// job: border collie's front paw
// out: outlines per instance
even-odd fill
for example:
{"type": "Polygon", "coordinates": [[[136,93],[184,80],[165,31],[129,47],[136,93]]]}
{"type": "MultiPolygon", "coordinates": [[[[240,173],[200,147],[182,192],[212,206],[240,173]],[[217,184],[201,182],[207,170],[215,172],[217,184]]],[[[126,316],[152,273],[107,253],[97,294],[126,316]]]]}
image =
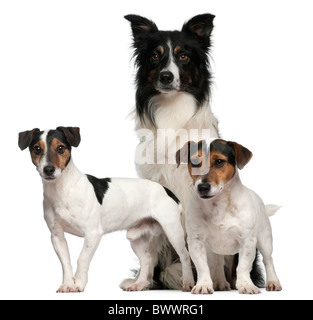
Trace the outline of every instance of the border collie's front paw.
{"type": "Polygon", "coordinates": [[[190,292],[195,285],[195,282],[193,276],[191,276],[193,275],[189,276],[184,279],[183,277],[181,278],[182,290],[184,292],[190,292]]]}
{"type": "Polygon", "coordinates": [[[226,281],[226,278],[225,281],[222,281],[214,282],[214,290],[217,291],[231,291],[231,287],[230,283],[226,281]]]}
{"type": "Polygon", "coordinates": [[[198,284],[192,289],[191,293],[194,294],[213,294],[214,292],[213,286],[212,285],[204,284],[198,284]]]}
{"type": "Polygon", "coordinates": [[[261,294],[261,291],[256,286],[252,284],[246,283],[238,284],[237,282],[237,289],[238,287],[239,294],[261,294]]]}

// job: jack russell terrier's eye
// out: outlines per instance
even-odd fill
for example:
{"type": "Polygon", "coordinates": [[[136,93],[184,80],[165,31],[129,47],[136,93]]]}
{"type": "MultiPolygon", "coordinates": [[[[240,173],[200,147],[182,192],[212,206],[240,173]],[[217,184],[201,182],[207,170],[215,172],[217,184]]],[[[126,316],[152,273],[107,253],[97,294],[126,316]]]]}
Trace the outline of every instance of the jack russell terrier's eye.
{"type": "Polygon", "coordinates": [[[220,168],[224,166],[226,162],[226,160],[221,159],[217,159],[215,162],[215,166],[216,168],[220,168]]]}
{"type": "Polygon", "coordinates": [[[195,157],[197,158],[191,158],[191,164],[193,168],[200,168],[202,166],[202,162],[200,157],[195,157]]]}
{"type": "Polygon", "coordinates": [[[66,148],[64,147],[66,146],[60,145],[57,147],[57,151],[59,154],[63,154],[64,153],[66,148]]]}
{"type": "Polygon", "coordinates": [[[40,155],[42,150],[40,146],[36,145],[33,147],[33,151],[36,155],[40,155]]]}

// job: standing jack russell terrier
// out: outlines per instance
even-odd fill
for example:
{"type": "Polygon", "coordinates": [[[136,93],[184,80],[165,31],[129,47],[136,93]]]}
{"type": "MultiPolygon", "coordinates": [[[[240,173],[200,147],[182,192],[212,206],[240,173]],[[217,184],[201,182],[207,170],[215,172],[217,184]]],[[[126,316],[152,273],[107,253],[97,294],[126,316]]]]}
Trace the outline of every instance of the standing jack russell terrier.
{"type": "Polygon", "coordinates": [[[175,155],[178,167],[181,162],[188,163],[188,168],[194,184],[194,191],[187,214],[186,223],[188,238],[189,252],[197,270],[198,282],[191,292],[197,294],[210,294],[214,292],[214,287],[230,290],[230,286],[224,275],[224,260],[223,255],[233,255],[239,252],[236,286],[241,294],[256,294],[261,292],[251,281],[250,275],[257,248],[263,256],[267,277],[266,290],[271,291],[280,291],[282,288],[275,272],[272,257],[272,234],[270,222],[268,216],[274,213],[279,208],[273,206],[265,207],[262,200],[256,193],[242,185],[237,168],[242,169],[250,161],[252,154],[248,149],[234,142],[227,142],[218,138],[212,142],[208,148],[204,140],[197,143],[190,141],[175,155]],[[215,275],[222,283],[217,284],[212,282],[211,275],[215,275]]]}
{"type": "Polygon", "coordinates": [[[153,277],[154,263],[148,250],[151,238],[164,232],[180,257],[183,267],[183,291],[190,291],[194,283],[189,254],[185,246],[184,234],[180,221],[180,210],[172,194],[157,183],[141,179],[98,179],[92,176],[81,173],[75,166],[71,156],[71,147],[77,147],[81,140],[79,127],[59,127],[55,130],[42,131],[35,129],[19,133],[19,147],[23,150],[29,147],[32,160],[42,178],[44,191],[44,217],[51,232],[52,244],[61,262],[63,270],[63,283],[56,292],[80,292],[84,291],[88,278],[87,274],[91,260],[103,235],[118,230],[127,230],[127,236],[134,251],[140,260],[141,270],[134,283],[125,289],[129,291],[139,291],[149,288],[153,277]],[[64,232],[86,238],[78,261],[75,277],[72,270],[69,252],[64,232]]]}

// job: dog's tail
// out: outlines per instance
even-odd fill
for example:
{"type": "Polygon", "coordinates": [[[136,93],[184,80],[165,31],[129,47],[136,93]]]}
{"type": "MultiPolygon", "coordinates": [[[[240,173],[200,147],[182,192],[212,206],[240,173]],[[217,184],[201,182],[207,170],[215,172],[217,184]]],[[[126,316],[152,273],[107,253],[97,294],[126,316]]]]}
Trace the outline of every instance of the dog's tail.
{"type": "Polygon", "coordinates": [[[274,216],[277,211],[281,208],[281,206],[270,204],[265,206],[266,212],[268,216],[269,217],[274,216]]]}
{"type": "Polygon", "coordinates": [[[163,289],[182,290],[182,285],[181,281],[182,273],[182,266],[180,262],[179,258],[177,254],[169,242],[166,236],[163,233],[158,240],[157,248],[158,262],[154,270],[154,274],[153,278],[154,282],[153,285],[153,289],[163,289]]]}

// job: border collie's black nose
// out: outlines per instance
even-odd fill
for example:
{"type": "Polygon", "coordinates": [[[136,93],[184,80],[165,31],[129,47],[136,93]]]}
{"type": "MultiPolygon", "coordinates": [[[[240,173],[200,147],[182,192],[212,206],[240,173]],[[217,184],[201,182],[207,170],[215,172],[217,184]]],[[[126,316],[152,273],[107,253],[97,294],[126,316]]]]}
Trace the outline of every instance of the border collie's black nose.
{"type": "Polygon", "coordinates": [[[167,85],[173,82],[174,78],[174,74],[173,76],[172,72],[168,71],[164,71],[160,73],[159,79],[162,84],[167,85]]]}
{"type": "Polygon", "coordinates": [[[203,196],[207,196],[211,188],[211,185],[208,183],[202,183],[198,185],[198,190],[200,195],[203,196]]]}
{"type": "Polygon", "coordinates": [[[45,167],[44,168],[43,170],[47,177],[48,175],[49,177],[53,175],[55,171],[55,167],[50,165],[45,167]]]}

